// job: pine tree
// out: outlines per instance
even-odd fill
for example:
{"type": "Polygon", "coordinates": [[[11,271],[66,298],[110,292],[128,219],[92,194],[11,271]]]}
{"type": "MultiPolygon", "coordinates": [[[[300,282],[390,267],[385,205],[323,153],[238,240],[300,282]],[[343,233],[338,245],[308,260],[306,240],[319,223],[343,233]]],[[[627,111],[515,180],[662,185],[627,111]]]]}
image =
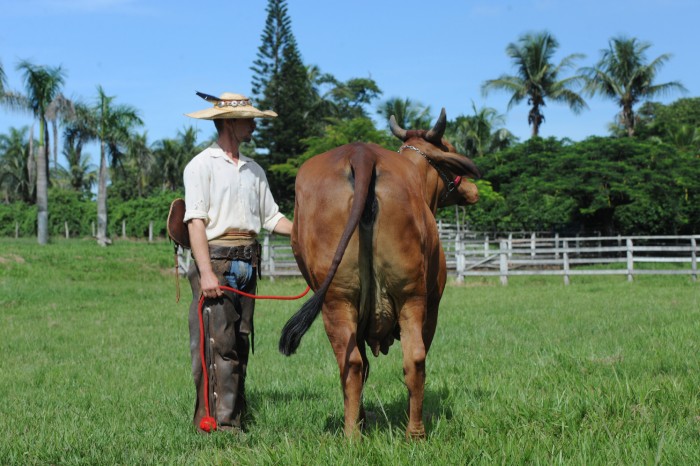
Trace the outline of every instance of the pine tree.
{"type": "Polygon", "coordinates": [[[278,119],[261,119],[258,123],[258,130],[256,136],[256,147],[269,151],[267,157],[259,161],[265,166],[284,162],[303,153],[305,146],[301,141],[310,135],[311,127],[309,123],[312,95],[311,88],[304,65],[291,29],[291,21],[287,13],[286,0],[268,0],[267,18],[256,60],[251,68],[254,74],[252,82],[252,94],[258,108],[271,109],[278,113],[278,119]]]}

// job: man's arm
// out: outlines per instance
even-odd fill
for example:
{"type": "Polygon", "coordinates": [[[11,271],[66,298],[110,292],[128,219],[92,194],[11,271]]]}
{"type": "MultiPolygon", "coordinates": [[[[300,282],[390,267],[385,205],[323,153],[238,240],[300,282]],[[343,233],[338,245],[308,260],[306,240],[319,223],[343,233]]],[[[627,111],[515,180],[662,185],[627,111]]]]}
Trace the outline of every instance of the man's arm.
{"type": "Polygon", "coordinates": [[[193,219],[188,222],[188,228],[192,252],[198,268],[200,276],[200,285],[202,293],[205,297],[210,298],[221,296],[223,293],[219,286],[219,281],[213,271],[209,254],[209,251],[204,220],[200,219],[193,219]]]}
{"type": "Polygon", "coordinates": [[[286,217],[282,217],[277,223],[274,228],[272,232],[286,236],[290,236],[292,231],[292,222],[287,219],[286,217]]]}

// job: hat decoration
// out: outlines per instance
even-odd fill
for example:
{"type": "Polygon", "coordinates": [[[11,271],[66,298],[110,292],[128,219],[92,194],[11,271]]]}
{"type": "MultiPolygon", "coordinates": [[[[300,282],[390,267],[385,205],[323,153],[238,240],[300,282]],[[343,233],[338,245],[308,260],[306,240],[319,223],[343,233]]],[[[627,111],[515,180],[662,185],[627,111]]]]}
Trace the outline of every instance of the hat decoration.
{"type": "Polygon", "coordinates": [[[261,111],[253,106],[250,99],[240,94],[228,93],[223,93],[218,97],[200,92],[195,93],[206,101],[213,103],[213,107],[186,114],[186,116],[193,118],[210,120],[217,119],[239,119],[262,118],[275,118],[277,115],[274,111],[266,110],[261,111]]]}

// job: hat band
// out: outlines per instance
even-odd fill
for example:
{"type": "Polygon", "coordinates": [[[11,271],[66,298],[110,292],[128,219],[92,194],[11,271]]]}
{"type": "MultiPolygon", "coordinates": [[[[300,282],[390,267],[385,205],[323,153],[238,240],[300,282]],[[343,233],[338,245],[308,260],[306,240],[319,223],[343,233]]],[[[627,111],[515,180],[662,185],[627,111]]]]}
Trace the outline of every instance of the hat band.
{"type": "Polygon", "coordinates": [[[217,107],[224,107],[228,106],[233,107],[240,107],[251,106],[251,103],[249,99],[244,99],[246,100],[221,100],[215,103],[214,106],[217,107]]]}

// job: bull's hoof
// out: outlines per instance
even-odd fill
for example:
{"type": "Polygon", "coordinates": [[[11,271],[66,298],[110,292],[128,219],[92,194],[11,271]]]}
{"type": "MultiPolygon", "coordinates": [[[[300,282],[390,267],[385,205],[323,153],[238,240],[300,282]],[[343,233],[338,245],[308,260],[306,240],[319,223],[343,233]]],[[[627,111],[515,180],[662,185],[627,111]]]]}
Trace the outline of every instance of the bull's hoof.
{"type": "Polygon", "coordinates": [[[421,425],[416,427],[411,428],[411,427],[407,428],[406,433],[406,439],[410,441],[419,440],[426,440],[426,434],[424,426],[421,425]]]}
{"type": "Polygon", "coordinates": [[[355,428],[347,429],[347,427],[344,431],[346,439],[351,442],[362,441],[362,436],[361,427],[359,424],[354,427],[355,428]]]}

